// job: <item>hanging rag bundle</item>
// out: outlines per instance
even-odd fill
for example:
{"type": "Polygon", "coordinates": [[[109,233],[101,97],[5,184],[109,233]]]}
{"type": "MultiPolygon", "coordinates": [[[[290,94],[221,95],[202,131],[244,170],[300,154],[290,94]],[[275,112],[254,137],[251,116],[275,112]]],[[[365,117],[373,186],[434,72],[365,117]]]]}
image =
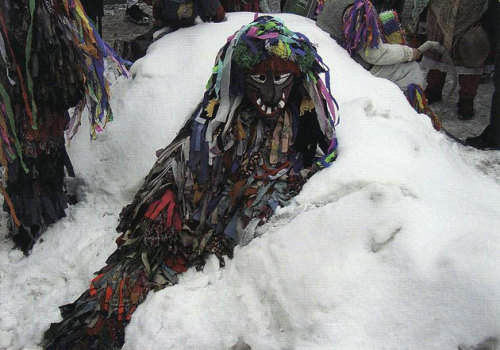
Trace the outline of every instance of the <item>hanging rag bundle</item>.
{"type": "Polygon", "coordinates": [[[427,98],[425,97],[425,93],[420,85],[416,84],[410,84],[405,94],[410,104],[418,113],[425,114],[430,118],[433,126],[436,131],[440,131],[442,128],[442,123],[441,121],[434,112],[427,104],[427,98]]]}
{"type": "Polygon", "coordinates": [[[86,16],[78,0],[18,0],[0,4],[0,98],[0,161],[2,169],[0,190],[5,199],[4,209],[10,213],[13,237],[16,244],[27,253],[44,228],[63,216],[67,201],[64,185],[64,167],[72,177],[73,171],[65,147],[65,130],[71,138],[78,129],[83,109],[88,105],[92,138],[112,117],[109,101],[109,84],[104,75],[105,58],[113,63],[107,66],[126,76],[125,62],[120,59],[99,36],[86,16]],[[72,107],[76,107],[72,119],[65,110],[72,107]]]}
{"type": "Polygon", "coordinates": [[[291,31],[279,19],[265,16],[256,19],[230,37],[217,56],[213,72],[202,100],[171,143],[157,152],[157,160],[132,202],[122,210],[117,231],[121,233],[117,241],[118,248],[107,260],[108,265],[99,271],[87,290],[74,303],[61,307],[62,321],[52,325],[45,335],[42,345],[45,349],[119,349],[123,345],[125,328],[139,304],[144,300],[148,292],[176,284],[179,275],[192,267],[202,269],[208,256],[214,254],[223,267],[225,257],[232,257],[234,245],[247,243],[260,233],[259,229],[279,207],[285,206],[301,189],[304,183],[317,171],[331,164],[337,156],[337,143],[334,126],[335,103],[329,91],[329,82],[325,85],[318,74],[329,72],[315,48],[305,35],[291,31]],[[294,73],[291,93],[281,112],[273,117],[263,117],[245,93],[245,78],[258,67],[294,73]]]}

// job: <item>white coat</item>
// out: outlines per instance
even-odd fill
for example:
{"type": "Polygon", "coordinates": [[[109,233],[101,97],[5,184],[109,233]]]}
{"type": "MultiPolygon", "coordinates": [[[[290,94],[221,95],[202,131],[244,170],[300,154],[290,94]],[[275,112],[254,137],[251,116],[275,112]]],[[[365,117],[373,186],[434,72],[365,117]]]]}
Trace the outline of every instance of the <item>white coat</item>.
{"type": "Polygon", "coordinates": [[[373,75],[381,78],[385,78],[397,84],[399,88],[405,91],[410,84],[417,84],[423,87],[425,80],[424,74],[417,62],[412,61],[413,55],[413,49],[409,46],[394,44],[389,44],[379,41],[378,47],[371,48],[367,47],[358,51],[358,54],[363,61],[374,66],[369,70],[373,75]]]}

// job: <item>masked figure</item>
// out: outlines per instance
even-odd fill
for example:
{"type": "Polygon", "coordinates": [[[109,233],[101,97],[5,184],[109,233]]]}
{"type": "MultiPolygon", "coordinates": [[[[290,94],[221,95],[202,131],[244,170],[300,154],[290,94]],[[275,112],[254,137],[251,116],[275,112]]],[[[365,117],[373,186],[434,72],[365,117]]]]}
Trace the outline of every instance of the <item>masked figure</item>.
{"type": "Polygon", "coordinates": [[[283,206],[300,191],[304,183],[318,170],[328,165],[335,159],[337,145],[334,127],[335,103],[318,73],[328,73],[314,47],[304,35],[290,31],[279,20],[272,17],[260,17],[233,35],[219,52],[208,88],[201,102],[169,146],[157,152],[158,159],[131,204],[125,207],[120,215],[118,248],[107,260],[108,265],[98,272],[87,291],[74,303],[61,307],[63,320],[45,333],[44,349],[113,349],[122,347],[125,327],[134,311],[150,290],[156,290],[175,284],[179,274],[191,267],[202,268],[208,256],[214,253],[224,266],[223,255],[232,256],[234,244],[246,244],[255,236],[257,228],[265,223],[278,207],[283,206]]]}
{"type": "Polygon", "coordinates": [[[0,93],[0,162],[2,166],[2,182],[6,187],[0,186],[4,200],[4,210],[10,214],[9,224],[15,244],[27,254],[43,231],[48,225],[65,216],[64,210],[68,203],[64,181],[66,168],[69,176],[74,176],[70,161],[65,148],[65,129],[71,136],[77,131],[84,106],[89,105],[92,135],[103,127],[111,117],[108,82],[104,76],[104,59],[109,55],[122,71],[126,73],[121,61],[100,38],[86,17],[79,1],[55,0],[17,0],[0,3],[0,93]],[[67,113],[66,109],[76,106],[72,119],[67,113]]]}

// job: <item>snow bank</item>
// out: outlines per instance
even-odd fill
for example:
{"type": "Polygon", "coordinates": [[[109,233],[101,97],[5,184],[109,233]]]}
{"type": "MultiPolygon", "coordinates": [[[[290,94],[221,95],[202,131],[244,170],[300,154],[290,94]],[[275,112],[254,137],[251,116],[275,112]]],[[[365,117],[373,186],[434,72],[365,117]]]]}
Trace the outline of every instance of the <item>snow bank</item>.
{"type": "MultiPolygon", "coordinates": [[[[284,13],[280,16],[290,29],[306,33],[332,71],[332,90],[340,106],[341,123],[338,127],[339,159],[329,168],[312,177],[292,205],[279,211],[272,221],[261,229],[261,236],[247,246],[237,248],[234,257],[223,270],[213,258],[203,272],[187,271],[179,285],[151,294],[138,309],[127,329],[125,349],[227,349],[241,337],[254,349],[456,349],[459,343],[476,343],[486,336],[500,336],[500,189],[498,172],[483,172],[488,155],[463,148],[433,130],[429,119],[414,112],[394,84],[373,77],[350,59],[346,53],[308,19],[284,13]]],[[[5,237],[7,231],[3,219],[0,252],[0,349],[34,349],[51,322],[60,321],[58,306],[73,301],[87,287],[93,273],[114,249],[115,229],[120,208],[128,203],[155,160],[154,150],[167,145],[202,96],[216,53],[230,34],[253,19],[253,13],[231,13],[225,23],[198,25],[169,34],[151,47],[147,56],[132,66],[133,80],[120,80],[113,89],[115,120],[96,142],[90,142],[83,131],[68,149],[78,176],[80,202],[68,210],[68,217],[49,228],[28,259],[22,256],[5,237]]]]}

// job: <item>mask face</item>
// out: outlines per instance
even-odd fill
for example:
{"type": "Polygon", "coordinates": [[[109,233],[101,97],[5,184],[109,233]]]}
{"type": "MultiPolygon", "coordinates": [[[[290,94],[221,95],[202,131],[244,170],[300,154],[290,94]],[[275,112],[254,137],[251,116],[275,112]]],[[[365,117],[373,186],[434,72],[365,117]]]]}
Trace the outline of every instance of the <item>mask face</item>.
{"type": "Polygon", "coordinates": [[[246,95],[251,102],[257,108],[258,112],[266,117],[273,117],[280,114],[285,106],[291,92],[295,78],[294,72],[288,71],[275,71],[268,69],[266,70],[262,71],[251,70],[246,79],[246,86],[245,91],[246,95]]]}

